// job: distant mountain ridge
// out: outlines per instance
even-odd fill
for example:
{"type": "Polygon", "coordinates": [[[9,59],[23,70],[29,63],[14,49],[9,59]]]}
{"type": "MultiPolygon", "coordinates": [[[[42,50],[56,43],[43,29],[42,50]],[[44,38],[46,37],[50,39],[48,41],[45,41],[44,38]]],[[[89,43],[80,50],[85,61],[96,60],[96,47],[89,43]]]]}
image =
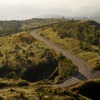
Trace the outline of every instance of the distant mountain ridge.
{"type": "Polygon", "coordinates": [[[90,18],[94,20],[99,23],[100,23],[100,16],[95,16],[97,17],[92,17],[90,18]]]}

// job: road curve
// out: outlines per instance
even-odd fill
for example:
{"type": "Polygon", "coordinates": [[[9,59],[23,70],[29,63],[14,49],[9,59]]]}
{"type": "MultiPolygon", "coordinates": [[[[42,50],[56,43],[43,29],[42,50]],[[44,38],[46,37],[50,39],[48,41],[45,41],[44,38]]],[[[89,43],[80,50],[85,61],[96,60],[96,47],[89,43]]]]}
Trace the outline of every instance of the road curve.
{"type": "Polygon", "coordinates": [[[44,42],[46,45],[58,52],[62,53],[65,57],[69,59],[77,66],[78,66],[78,70],[79,70],[77,74],[69,79],[64,81],[64,82],[57,84],[55,84],[55,86],[60,87],[65,87],[74,85],[78,83],[83,80],[87,79],[91,77],[91,74],[92,70],[87,63],[80,58],[77,57],[70,53],[66,50],[64,50],[64,49],[49,41],[41,36],[35,33],[39,30],[41,29],[34,29],[36,30],[32,30],[30,33],[33,37],[44,42]]]}

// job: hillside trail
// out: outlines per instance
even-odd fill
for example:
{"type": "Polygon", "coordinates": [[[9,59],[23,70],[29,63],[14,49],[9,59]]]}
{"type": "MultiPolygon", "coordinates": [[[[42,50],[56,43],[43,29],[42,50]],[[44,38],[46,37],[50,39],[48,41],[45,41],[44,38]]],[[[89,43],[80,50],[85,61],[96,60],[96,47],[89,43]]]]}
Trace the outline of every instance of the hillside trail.
{"type": "Polygon", "coordinates": [[[100,71],[98,72],[96,72],[90,67],[89,66],[85,61],[80,58],[75,56],[75,55],[72,54],[68,51],[53,43],[41,36],[37,34],[36,35],[37,31],[41,30],[41,28],[37,29],[35,29],[30,32],[31,35],[38,40],[39,40],[45,43],[49,48],[53,49],[57,52],[61,53],[62,54],[67,58],[71,60],[78,68],[78,73],[69,79],[68,79],[61,83],[56,84],[53,86],[61,87],[65,87],[72,86],[84,80],[95,78],[100,78],[100,71]]]}

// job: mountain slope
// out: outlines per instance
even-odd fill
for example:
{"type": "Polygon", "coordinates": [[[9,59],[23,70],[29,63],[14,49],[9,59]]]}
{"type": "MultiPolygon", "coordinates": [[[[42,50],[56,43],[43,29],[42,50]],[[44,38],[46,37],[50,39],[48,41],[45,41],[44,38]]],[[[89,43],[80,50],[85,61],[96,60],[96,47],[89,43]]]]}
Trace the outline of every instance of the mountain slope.
{"type": "Polygon", "coordinates": [[[68,22],[63,22],[58,24],[57,26],[57,24],[53,26],[40,31],[41,32],[37,33],[44,37],[55,43],[65,49],[69,50],[70,52],[83,59],[90,65],[90,67],[94,68],[96,70],[100,70],[100,52],[99,41],[100,37],[99,39],[100,32],[99,34],[100,29],[99,28],[99,24],[93,21],[66,21],[68,22]],[[92,41],[96,41],[93,43],[97,43],[94,45],[92,45],[94,44],[90,42],[92,41]],[[82,28],[82,32],[80,31],[80,27],[82,28]],[[93,27],[93,31],[92,29],[93,27]]]}
{"type": "Polygon", "coordinates": [[[82,41],[84,41],[91,44],[98,45],[100,44],[100,24],[94,21],[66,21],[68,22],[64,22],[57,24],[54,28],[53,26],[53,30],[58,32],[58,35],[62,38],[68,37],[72,37],[78,39],[82,41]]]}
{"type": "MultiPolygon", "coordinates": [[[[55,81],[56,76],[62,77],[61,78],[61,80],[62,80],[69,77],[73,75],[74,72],[76,72],[76,66],[69,60],[68,60],[64,57],[58,53],[57,53],[53,50],[49,48],[42,42],[33,38],[29,33],[25,32],[20,32],[22,33],[12,34],[14,35],[0,37],[0,76],[1,78],[5,77],[10,78],[16,78],[16,77],[20,78],[33,82],[33,81],[37,81],[41,80],[46,79],[54,80],[55,81]],[[64,67],[59,66],[60,64],[65,66],[62,66],[64,67]],[[62,70],[65,68],[66,68],[66,71],[62,70]],[[60,75],[63,73],[65,75],[60,75]],[[53,75],[52,76],[52,77],[49,76],[53,75]],[[67,63],[64,62],[66,61],[67,63]],[[60,71],[61,73],[58,72],[60,71]],[[52,73],[55,72],[54,74],[52,73]]],[[[58,82],[59,80],[60,78],[58,78],[58,82]]]]}

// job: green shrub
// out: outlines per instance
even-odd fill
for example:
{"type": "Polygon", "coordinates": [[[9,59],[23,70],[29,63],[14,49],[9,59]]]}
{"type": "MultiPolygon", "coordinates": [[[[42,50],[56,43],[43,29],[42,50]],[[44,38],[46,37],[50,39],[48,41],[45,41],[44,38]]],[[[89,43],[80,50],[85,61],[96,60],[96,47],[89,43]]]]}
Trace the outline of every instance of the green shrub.
{"type": "Polygon", "coordinates": [[[19,82],[18,81],[17,86],[21,87],[22,86],[29,86],[29,83],[27,81],[23,80],[19,82]]]}
{"type": "Polygon", "coordinates": [[[15,72],[11,72],[5,75],[7,76],[4,77],[11,79],[17,78],[17,74],[15,72]]]}
{"type": "Polygon", "coordinates": [[[59,82],[64,80],[70,77],[77,72],[77,67],[73,64],[71,60],[65,58],[59,62],[59,72],[58,70],[59,75],[55,78],[55,82],[59,82]]]}

